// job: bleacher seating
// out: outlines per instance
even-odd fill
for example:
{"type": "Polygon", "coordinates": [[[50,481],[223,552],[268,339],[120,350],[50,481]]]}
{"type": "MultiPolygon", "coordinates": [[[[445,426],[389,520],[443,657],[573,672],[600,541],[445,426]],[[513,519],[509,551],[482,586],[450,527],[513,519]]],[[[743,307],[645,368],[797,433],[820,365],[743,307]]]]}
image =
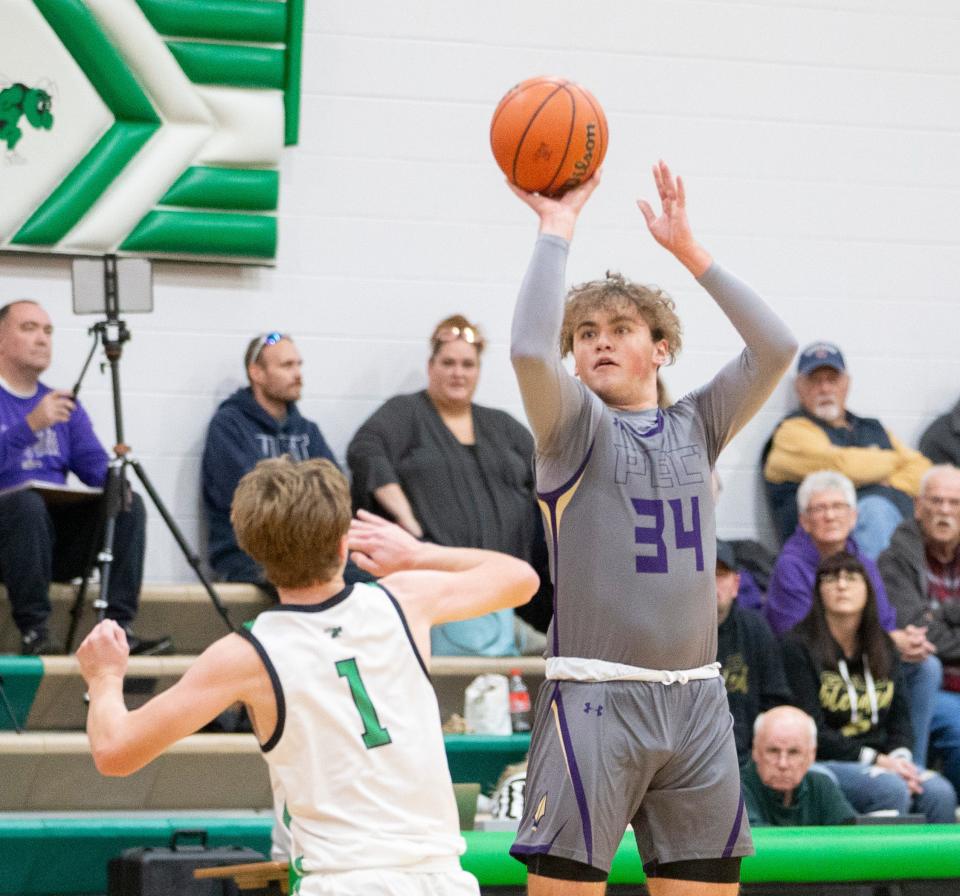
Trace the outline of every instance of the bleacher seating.
{"type": "MultiPolygon", "coordinates": [[[[17,657],[17,638],[5,596],[0,588],[0,675],[24,734],[16,734],[7,709],[0,704],[0,779],[11,783],[0,791],[0,811],[175,810],[267,809],[271,803],[267,772],[254,737],[248,734],[198,734],[182,742],[143,771],[124,779],[105,779],[96,773],[83,730],[86,717],[83,682],[75,656],[17,657]]],[[[200,584],[145,586],[136,628],[148,634],[170,633],[178,650],[175,656],[130,658],[125,688],[126,704],[133,709],[172,684],[186,671],[196,654],[225,633],[225,627],[200,584]]],[[[544,660],[533,657],[503,658],[436,657],[430,670],[444,719],[463,710],[463,692],[475,675],[520,669],[532,694],[544,679],[544,660]]],[[[489,791],[504,766],[524,757],[530,736],[495,737],[448,735],[448,756],[455,782],[478,781],[489,791]]],[[[271,604],[256,587],[241,584],[215,586],[235,623],[243,623],[271,604]]],[[[54,585],[51,596],[54,609],[51,630],[56,638],[65,635],[75,594],[73,586],[54,585]]],[[[86,606],[80,631],[82,637],[93,624],[94,610],[86,606]]]]}
{"type": "MultiPolygon", "coordinates": [[[[225,633],[226,627],[214,608],[209,596],[200,584],[189,583],[176,585],[146,584],[142,590],[136,629],[146,635],[171,634],[178,654],[195,655],[225,633]]],[[[252,618],[272,603],[260,590],[250,584],[218,583],[213,587],[236,624],[252,618]]],[[[64,643],[76,594],[75,586],[56,583],[51,588],[52,615],[49,622],[51,637],[55,643],[64,643]]],[[[19,634],[11,618],[5,590],[0,586],[0,653],[17,653],[19,649],[19,634]]],[[[96,620],[91,601],[95,587],[90,590],[81,616],[76,644],[89,632],[96,620]]]]}
{"type": "Polygon", "coordinates": [[[272,799],[267,771],[254,736],[247,734],[200,734],[182,740],[141,771],[124,778],[105,778],[96,771],[84,732],[0,732],[0,779],[6,783],[0,790],[0,811],[65,811],[167,809],[269,809],[272,799]]]}

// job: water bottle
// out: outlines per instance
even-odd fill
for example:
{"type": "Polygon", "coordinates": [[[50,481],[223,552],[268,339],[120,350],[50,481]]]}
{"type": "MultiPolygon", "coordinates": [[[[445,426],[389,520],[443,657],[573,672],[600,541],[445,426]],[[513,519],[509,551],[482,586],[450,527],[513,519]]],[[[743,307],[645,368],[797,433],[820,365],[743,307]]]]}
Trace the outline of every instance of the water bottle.
{"type": "Polygon", "coordinates": [[[511,669],[509,675],[509,704],[512,729],[514,733],[522,733],[531,731],[531,702],[528,690],[523,680],[519,669],[511,669]]]}

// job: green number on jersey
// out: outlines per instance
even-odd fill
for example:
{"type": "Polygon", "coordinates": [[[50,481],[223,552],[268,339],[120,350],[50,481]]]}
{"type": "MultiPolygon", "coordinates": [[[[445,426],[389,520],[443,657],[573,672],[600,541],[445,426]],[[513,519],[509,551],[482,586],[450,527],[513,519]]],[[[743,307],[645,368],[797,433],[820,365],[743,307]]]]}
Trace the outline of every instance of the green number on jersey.
{"type": "Polygon", "coordinates": [[[387,729],[381,726],[375,709],[360,675],[355,659],[351,659],[339,661],[335,665],[339,676],[347,679],[353,700],[362,720],[364,726],[363,741],[367,749],[370,749],[391,743],[391,738],[387,729]]]}

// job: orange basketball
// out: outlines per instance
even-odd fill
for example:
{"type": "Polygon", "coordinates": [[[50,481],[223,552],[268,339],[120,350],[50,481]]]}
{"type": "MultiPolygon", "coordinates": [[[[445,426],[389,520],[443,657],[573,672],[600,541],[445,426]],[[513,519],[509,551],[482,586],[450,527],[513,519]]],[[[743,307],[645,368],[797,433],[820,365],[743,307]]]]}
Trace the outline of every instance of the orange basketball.
{"type": "Polygon", "coordinates": [[[499,103],[492,119],[490,133],[491,146],[497,164],[511,182],[525,191],[557,197],[590,177],[602,162],[608,145],[608,127],[602,108],[593,95],[582,86],[558,77],[543,76],[525,80],[510,90],[499,103]]]}

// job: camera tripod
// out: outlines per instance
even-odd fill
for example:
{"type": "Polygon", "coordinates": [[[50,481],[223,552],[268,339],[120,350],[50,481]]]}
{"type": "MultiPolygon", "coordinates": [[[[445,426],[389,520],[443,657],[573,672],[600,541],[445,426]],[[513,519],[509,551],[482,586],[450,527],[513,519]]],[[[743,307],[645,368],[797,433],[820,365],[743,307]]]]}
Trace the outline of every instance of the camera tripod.
{"type": "Polygon", "coordinates": [[[106,319],[93,325],[88,332],[94,337],[92,347],[73,391],[74,399],[78,395],[81,384],[98,345],[101,344],[110,367],[115,430],[115,444],[113,456],[109,463],[103,498],[104,528],[98,552],[90,558],[70,613],[71,618],[65,646],[66,652],[71,652],[83,610],[90,576],[95,564],[99,567],[100,577],[99,592],[93,603],[99,621],[103,621],[107,609],[117,517],[127,503],[129,492],[128,468],[132,468],[183,554],[207,593],[215,609],[231,632],[236,630],[225,607],[201,567],[199,558],[190,546],[158,494],[142,465],[125,442],[120,385],[120,363],[123,345],[131,336],[125,322],[119,318],[119,301],[115,256],[105,256],[104,261],[105,308],[106,319]]]}

